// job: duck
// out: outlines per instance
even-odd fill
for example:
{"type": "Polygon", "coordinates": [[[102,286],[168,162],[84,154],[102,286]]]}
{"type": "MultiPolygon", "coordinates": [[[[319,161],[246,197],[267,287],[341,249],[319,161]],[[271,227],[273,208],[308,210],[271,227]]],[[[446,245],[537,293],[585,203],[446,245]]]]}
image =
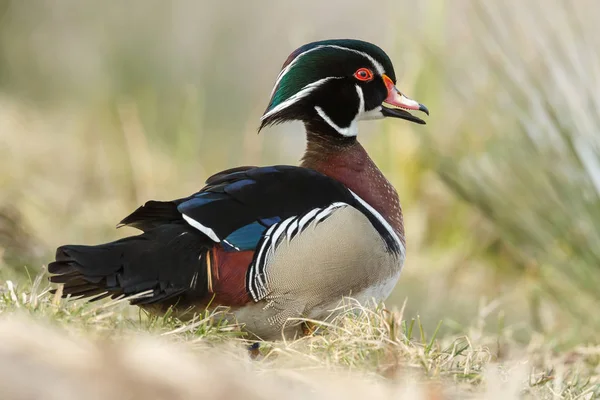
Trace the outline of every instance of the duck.
{"type": "Polygon", "coordinates": [[[258,131],[273,125],[295,121],[303,123],[306,133],[306,148],[299,165],[239,166],[219,172],[209,177],[201,189],[187,197],[168,201],[149,200],[119,222],[118,227],[129,226],[142,232],[107,243],[92,245],[63,245],[57,248],[55,258],[48,266],[50,282],[62,285],[62,297],[95,301],[105,298],[123,299],[158,316],[169,312],[183,315],[224,306],[247,335],[264,340],[275,340],[304,334],[303,320],[322,320],[330,316],[344,298],[350,297],[361,303],[383,301],[389,296],[399,279],[406,255],[406,244],[402,210],[397,192],[357,139],[359,121],[392,118],[425,124],[414,112],[429,114],[428,108],[403,94],[396,86],[396,75],[390,57],[377,45],[357,39],[330,39],[303,44],[287,57],[275,81],[267,107],[260,120],[258,131]]]}

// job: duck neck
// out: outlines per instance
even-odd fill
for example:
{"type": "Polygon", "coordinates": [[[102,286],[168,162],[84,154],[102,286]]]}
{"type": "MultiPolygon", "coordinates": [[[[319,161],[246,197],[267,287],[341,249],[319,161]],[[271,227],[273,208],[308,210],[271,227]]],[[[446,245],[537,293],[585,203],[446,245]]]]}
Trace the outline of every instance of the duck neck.
{"type": "Polygon", "coordinates": [[[405,246],[405,240],[402,211],[397,192],[376,165],[361,144],[353,137],[344,137],[321,132],[307,124],[307,147],[300,166],[316,170],[341,182],[382,215],[393,228],[405,246]]]}

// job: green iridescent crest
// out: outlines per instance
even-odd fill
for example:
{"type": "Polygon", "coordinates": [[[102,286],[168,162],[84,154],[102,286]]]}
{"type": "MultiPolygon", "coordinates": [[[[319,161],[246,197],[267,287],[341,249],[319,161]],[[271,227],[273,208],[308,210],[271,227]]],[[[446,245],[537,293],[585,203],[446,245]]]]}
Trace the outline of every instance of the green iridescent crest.
{"type": "Polygon", "coordinates": [[[367,66],[374,69],[379,74],[385,73],[395,82],[395,75],[391,61],[385,52],[379,47],[364,41],[345,39],[313,42],[305,45],[292,52],[283,65],[272,94],[271,99],[263,118],[267,118],[282,109],[299,100],[318,85],[328,79],[343,78],[354,72],[355,68],[362,66],[367,66]]]}

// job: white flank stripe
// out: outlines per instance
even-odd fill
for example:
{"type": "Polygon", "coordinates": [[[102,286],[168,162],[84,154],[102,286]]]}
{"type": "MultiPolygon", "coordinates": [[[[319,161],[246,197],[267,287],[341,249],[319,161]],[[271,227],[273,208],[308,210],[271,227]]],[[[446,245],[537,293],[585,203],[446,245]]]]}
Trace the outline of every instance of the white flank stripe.
{"type": "Polygon", "coordinates": [[[320,209],[317,208],[310,211],[301,218],[299,222],[299,229],[302,230],[306,227],[303,226],[312,218],[313,218],[320,209]]]}
{"type": "Polygon", "coordinates": [[[261,247],[258,252],[256,263],[256,265],[260,265],[260,263],[263,253],[269,242],[272,233],[277,226],[279,224],[277,223],[271,226],[264,235],[264,239],[263,239],[261,247]]]}
{"type": "Polygon", "coordinates": [[[276,223],[272,225],[271,225],[267,231],[266,230],[265,236],[270,236],[275,228],[277,227],[277,223],[276,223]]]}
{"type": "Polygon", "coordinates": [[[186,222],[192,226],[208,236],[211,239],[216,242],[220,242],[220,240],[213,230],[210,228],[203,225],[197,221],[191,218],[184,214],[182,214],[182,216],[186,222]]]}
{"type": "Polygon", "coordinates": [[[263,288],[261,289],[259,294],[264,293],[266,286],[266,275],[265,268],[270,258],[273,256],[275,247],[281,234],[285,231],[287,227],[295,217],[291,217],[271,227],[272,228],[277,226],[272,237],[265,238],[256,261],[257,269],[257,273],[254,275],[257,282],[257,289],[263,288]],[[262,261],[263,255],[264,257],[264,261],[262,261]],[[266,249],[266,256],[264,253],[266,249]]]}
{"type": "Polygon", "coordinates": [[[319,87],[326,82],[333,79],[342,79],[338,77],[326,77],[311,83],[305,86],[299,91],[286,100],[279,104],[275,107],[266,113],[261,117],[261,121],[270,116],[277,113],[286,108],[292,105],[308,95],[319,87]]]}
{"type": "MultiPolygon", "coordinates": [[[[266,234],[263,239],[262,244],[259,250],[257,255],[256,262],[252,264],[251,265],[250,276],[254,276],[259,274],[258,270],[261,265],[264,264],[262,260],[264,255],[265,251],[269,244],[269,239],[270,235],[266,234]]],[[[270,231],[277,224],[275,224],[268,230],[270,231]]]]}
{"type": "Polygon", "coordinates": [[[329,215],[331,215],[335,209],[342,207],[349,205],[348,204],[341,202],[335,202],[337,203],[333,203],[325,209],[318,214],[316,216],[314,221],[319,222],[323,219],[329,215]]]}
{"type": "MultiPolygon", "coordinates": [[[[256,262],[251,264],[249,274],[249,276],[253,277],[257,275],[258,266],[260,266],[265,250],[268,245],[270,236],[276,227],[278,223],[271,225],[264,235],[264,240],[263,238],[262,244],[259,250],[257,255],[256,262]]],[[[258,299],[257,295],[252,289],[252,284],[250,284],[249,287],[252,295],[254,299],[258,299]]]]}
{"type": "Polygon", "coordinates": [[[287,241],[289,243],[294,232],[298,227],[298,219],[296,218],[289,226],[286,233],[287,241]]]}
{"type": "MultiPolygon", "coordinates": [[[[264,244],[259,251],[256,262],[250,264],[250,268],[249,275],[250,279],[256,275],[256,269],[259,262],[260,256],[261,258],[261,253],[264,247],[264,244]]],[[[257,295],[253,289],[254,283],[249,281],[247,286],[252,296],[255,300],[259,300],[257,295]]]]}
{"type": "MultiPolygon", "coordinates": [[[[268,242],[269,241],[265,240],[262,245],[257,256],[256,262],[251,264],[251,267],[249,272],[249,276],[252,281],[253,282],[249,282],[248,286],[250,290],[252,296],[257,302],[261,298],[259,293],[256,293],[253,288],[256,284],[257,275],[261,275],[257,271],[261,264],[261,260],[266,247],[268,242]]],[[[259,290],[258,286],[256,286],[256,289],[259,290]]]]}
{"type": "Polygon", "coordinates": [[[390,234],[398,244],[402,257],[404,257],[405,253],[405,248],[395,231],[392,227],[383,216],[370,205],[365,201],[357,195],[357,194],[350,190],[351,194],[370,212],[381,222],[384,227],[390,234]]]}
{"type": "Polygon", "coordinates": [[[281,222],[279,227],[277,228],[273,234],[271,241],[271,247],[275,247],[280,237],[295,217],[291,217],[281,222]]]}

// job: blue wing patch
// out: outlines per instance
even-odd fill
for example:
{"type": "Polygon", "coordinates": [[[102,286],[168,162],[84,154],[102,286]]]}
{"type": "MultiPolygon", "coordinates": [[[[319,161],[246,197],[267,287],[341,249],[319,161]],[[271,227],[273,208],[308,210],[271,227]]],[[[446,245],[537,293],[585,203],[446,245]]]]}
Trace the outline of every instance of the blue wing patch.
{"type": "Polygon", "coordinates": [[[221,242],[226,251],[235,251],[254,250],[267,228],[281,220],[279,217],[273,217],[271,218],[267,218],[251,223],[240,228],[230,234],[224,239],[221,242]]]}

